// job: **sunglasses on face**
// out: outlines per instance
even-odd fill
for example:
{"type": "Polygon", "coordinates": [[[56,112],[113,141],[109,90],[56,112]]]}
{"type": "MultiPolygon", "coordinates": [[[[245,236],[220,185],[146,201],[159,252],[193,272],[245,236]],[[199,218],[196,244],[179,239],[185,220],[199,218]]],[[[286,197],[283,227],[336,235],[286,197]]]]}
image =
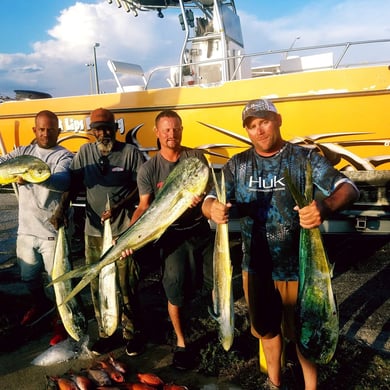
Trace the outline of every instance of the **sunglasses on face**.
{"type": "Polygon", "coordinates": [[[101,156],[99,160],[99,166],[102,174],[105,175],[108,173],[109,165],[109,161],[107,156],[101,156]]]}

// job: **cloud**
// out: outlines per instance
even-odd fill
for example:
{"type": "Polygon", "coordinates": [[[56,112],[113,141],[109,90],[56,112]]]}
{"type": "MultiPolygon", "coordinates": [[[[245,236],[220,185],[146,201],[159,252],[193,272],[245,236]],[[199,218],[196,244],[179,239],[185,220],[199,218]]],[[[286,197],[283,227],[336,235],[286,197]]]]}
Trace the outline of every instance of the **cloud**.
{"type": "Polygon", "coordinates": [[[33,52],[29,54],[0,55],[1,94],[12,94],[12,89],[33,89],[47,92],[55,96],[66,96],[82,94],[88,94],[90,90],[89,68],[85,64],[93,62],[93,46],[96,41],[100,44],[96,51],[100,82],[102,91],[109,92],[115,91],[116,85],[106,65],[107,59],[114,59],[126,62],[139,63],[147,70],[159,63],[174,64],[179,56],[181,41],[177,39],[178,33],[183,34],[177,21],[177,16],[166,15],[164,19],[158,18],[156,12],[147,12],[135,17],[105,2],[94,4],[78,3],[62,11],[57,19],[54,27],[48,31],[50,39],[33,43],[33,52]],[[27,69],[35,69],[35,77],[31,79],[31,73],[26,72],[27,69]]]}
{"type": "Polygon", "coordinates": [[[247,51],[256,51],[280,48],[288,48],[295,38],[299,36],[301,46],[324,44],[357,40],[365,40],[385,38],[389,36],[390,26],[388,19],[390,11],[390,3],[386,0],[348,0],[344,1],[327,0],[308,2],[296,11],[287,15],[282,15],[273,19],[260,19],[252,14],[238,10],[240,15],[247,51]]]}
{"type": "MultiPolygon", "coordinates": [[[[240,16],[247,53],[289,48],[293,43],[295,48],[309,46],[371,40],[388,38],[390,29],[388,18],[390,11],[390,3],[386,0],[372,0],[368,2],[364,0],[348,0],[344,1],[332,0],[306,2],[302,7],[291,13],[279,15],[272,19],[260,19],[251,13],[238,10],[240,16]]],[[[350,50],[344,60],[349,63],[366,62],[368,57],[373,61],[382,62],[388,60],[389,43],[370,46],[358,55],[358,46],[350,50]]],[[[335,59],[342,55],[343,47],[334,51],[335,59]]],[[[281,53],[273,56],[275,62],[280,60],[281,53]]],[[[256,64],[255,60],[251,63],[256,64]]]]}

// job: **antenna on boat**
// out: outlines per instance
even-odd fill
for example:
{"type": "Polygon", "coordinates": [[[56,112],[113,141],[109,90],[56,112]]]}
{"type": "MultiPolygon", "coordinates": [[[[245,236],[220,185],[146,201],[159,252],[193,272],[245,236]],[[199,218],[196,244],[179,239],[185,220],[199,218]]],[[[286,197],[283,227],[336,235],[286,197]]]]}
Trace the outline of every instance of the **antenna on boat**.
{"type": "Polygon", "coordinates": [[[93,94],[93,80],[92,76],[94,64],[92,63],[86,63],[85,66],[88,67],[89,71],[90,83],[90,94],[93,94]]]}
{"type": "Polygon", "coordinates": [[[290,46],[286,52],[284,58],[285,59],[287,59],[289,53],[293,48],[295,44],[297,41],[298,40],[302,37],[298,36],[296,37],[295,37],[290,46]]]}
{"type": "Polygon", "coordinates": [[[93,55],[95,75],[96,90],[96,94],[100,94],[99,80],[98,77],[97,61],[96,56],[96,48],[100,46],[100,45],[101,44],[96,42],[93,46],[93,55]]]}

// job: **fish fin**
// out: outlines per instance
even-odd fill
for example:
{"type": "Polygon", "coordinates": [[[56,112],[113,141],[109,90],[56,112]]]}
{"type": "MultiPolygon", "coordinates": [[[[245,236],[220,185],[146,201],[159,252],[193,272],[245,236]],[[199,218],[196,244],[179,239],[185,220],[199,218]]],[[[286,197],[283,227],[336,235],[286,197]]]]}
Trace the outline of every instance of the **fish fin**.
{"type": "Polygon", "coordinates": [[[214,320],[218,322],[219,315],[216,313],[215,312],[213,308],[209,306],[208,309],[209,314],[214,320]]]}
{"type": "Polygon", "coordinates": [[[99,263],[95,263],[92,267],[90,265],[88,271],[83,277],[80,282],[76,285],[70,293],[64,300],[61,304],[65,304],[74,297],[85,287],[96,277],[99,270],[99,263]]]}
{"type": "Polygon", "coordinates": [[[82,277],[91,267],[90,265],[85,265],[78,268],[67,272],[53,280],[47,286],[51,286],[56,283],[66,281],[70,279],[78,277],[82,277]]]}
{"type": "Polygon", "coordinates": [[[335,263],[330,263],[328,259],[329,271],[330,276],[331,280],[333,278],[334,274],[335,263]]]}
{"type": "Polygon", "coordinates": [[[213,175],[213,180],[217,196],[218,201],[221,203],[226,204],[225,181],[223,171],[221,171],[221,182],[219,186],[214,169],[211,166],[212,177],[213,175]]]}
{"type": "Polygon", "coordinates": [[[286,168],[284,175],[288,187],[290,191],[292,196],[294,199],[296,203],[300,208],[304,207],[307,203],[305,197],[299,192],[297,188],[293,182],[291,177],[286,168]]]}
{"type": "Polygon", "coordinates": [[[289,189],[295,201],[300,208],[304,207],[304,206],[309,204],[313,201],[312,167],[309,161],[307,163],[307,167],[305,183],[305,193],[301,194],[293,182],[291,177],[286,168],[284,175],[289,189]]]}
{"type": "Polygon", "coordinates": [[[307,161],[306,177],[305,184],[305,194],[306,204],[310,204],[312,202],[313,198],[313,188],[312,171],[312,167],[310,161],[307,161]]]}
{"type": "Polygon", "coordinates": [[[215,172],[212,166],[211,165],[211,170],[214,184],[217,196],[218,201],[219,200],[221,199],[221,195],[219,186],[217,180],[215,172]]]}

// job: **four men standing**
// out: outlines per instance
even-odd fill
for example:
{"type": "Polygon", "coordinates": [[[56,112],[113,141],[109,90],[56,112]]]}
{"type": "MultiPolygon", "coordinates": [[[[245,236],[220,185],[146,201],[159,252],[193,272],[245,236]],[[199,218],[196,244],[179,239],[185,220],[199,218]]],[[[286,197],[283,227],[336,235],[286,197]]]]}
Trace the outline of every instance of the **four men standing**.
{"type": "MultiPolygon", "coordinates": [[[[259,99],[248,103],[242,113],[243,124],[253,145],[250,149],[231,158],[223,168],[226,180],[227,199],[235,199],[241,223],[243,246],[243,286],[251,317],[252,333],[262,341],[269,371],[268,388],[277,388],[281,386],[280,356],[282,347],[281,328],[282,315],[286,322],[287,336],[294,342],[295,333],[291,307],[295,306],[297,298],[299,229],[318,227],[326,217],[356,200],[358,196],[357,188],[326,160],[311,150],[285,142],[280,134],[281,116],[270,101],[259,99]],[[325,198],[300,209],[296,205],[283,182],[283,175],[286,169],[296,176],[299,184],[305,183],[306,160],[312,163],[314,185],[325,192],[325,198]],[[256,186],[258,178],[273,185],[256,186]]],[[[208,164],[203,152],[181,146],[183,128],[180,116],[172,110],[164,110],[156,117],[154,130],[161,149],[145,164],[141,153],[134,147],[116,140],[117,125],[114,116],[109,110],[98,108],[91,113],[91,128],[97,142],[83,145],[70,163],[70,157],[62,150],[64,178],[59,188],[65,192],[51,221],[57,229],[66,219],[66,212],[71,201],[84,186],[86,193],[85,252],[86,264],[97,262],[101,255],[103,243],[103,221],[110,219],[113,237],[118,237],[147,210],[169,174],[179,161],[194,156],[208,164]],[[139,203],[135,209],[138,200],[135,194],[138,185],[139,203]],[[110,208],[105,207],[108,199],[110,208]]],[[[228,223],[230,203],[223,205],[217,202],[214,189],[206,198],[194,197],[192,206],[177,220],[168,229],[158,241],[163,269],[162,283],[168,300],[168,311],[176,336],[173,365],[181,370],[191,368],[193,359],[185,340],[182,318],[182,308],[198,287],[204,286],[209,294],[212,287],[212,265],[213,239],[207,218],[217,223],[228,223]]],[[[137,293],[138,265],[130,254],[131,250],[116,262],[121,296],[122,334],[128,356],[132,356],[142,352],[143,338],[137,293]]],[[[56,144],[58,132],[54,114],[37,114],[36,126],[37,146],[45,153],[37,153],[47,159],[56,144]],[[39,137],[40,132],[45,133],[46,144],[39,137]]],[[[18,257],[31,258],[22,269],[22,278],[31,281],[31,291],[36,297],[40,296],[32,269],[34,256],[25,253],[27,247],[35,248],[33,244],[21,245],[19,240],[31,240],[29,233],[32,219],[25,219],[24,214],[35,218],[37,213],[24,213],[20,216],[18,239],[18,257]]],[[[116,338],[105,335],[101,325],[97,279],[91,283],[91,292],[100,338],[91,349],[100,354],[108,352],[118,346],[116,338]]],[[[305,359],[297,350],[307,389],[315,389],[317,384],[316,366],[305,359]]],[[[36,192],[34,199],[43,202],[35,208],[51,210],[54,203],[47,203],[47,195],[36,192]]],[[[46,269],[50,262],[44,259],[46,269]]]]}

